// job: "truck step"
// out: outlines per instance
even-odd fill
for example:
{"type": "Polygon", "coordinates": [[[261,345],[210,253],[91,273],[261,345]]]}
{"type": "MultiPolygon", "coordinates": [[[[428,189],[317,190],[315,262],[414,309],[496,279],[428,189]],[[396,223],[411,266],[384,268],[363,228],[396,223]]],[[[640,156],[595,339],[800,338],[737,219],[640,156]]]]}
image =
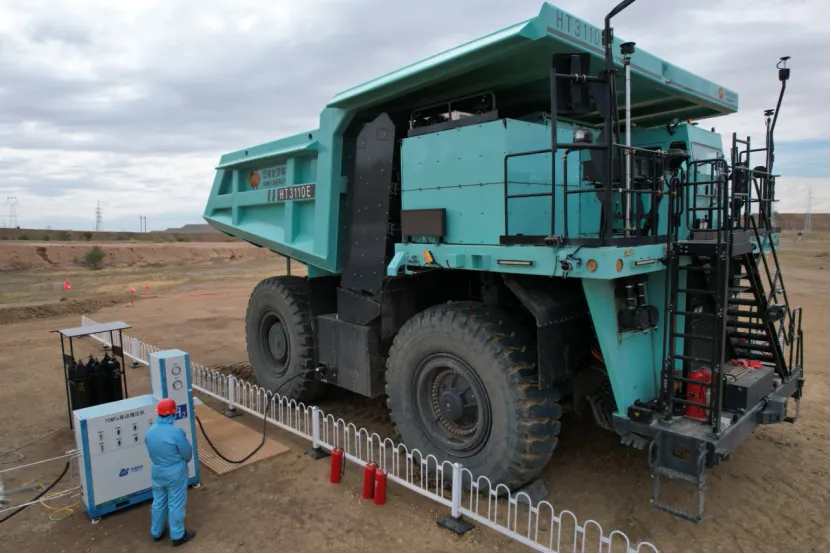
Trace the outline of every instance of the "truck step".
{"type": "Polygon", "coordinates": [[[757,345],[748,343],[738,342],[730,342],[734,350],[744,352],[764,352],[773,353],[774,349],[769,345],[757,345]]]}
{"type": "Polygon", "coordinates": [[[653,475],[666,478],[673,480],[685,482],[696,486],[700,484],[700,479],[694,476],[665,467],[657,465],[653,467],[653,475]]]}
{"type": "Polygon", "coordinates": [[[768,339],[767,334],[753,333],[747,333],[739,331],[733,330],[728,330],[727,335],[732,338],[738,338],[752,340],[756,340],[767,341],[768,339]]]}
{"type": "Polygon", "coordinates": [[[679,333],[677,332],[672,335],[676,338],[681,338],[693,340],[712,342],[715,342],[715,337],[711,336],[700,335],[685,333],[679,333]]]}
{"type": "Polygon", "coordinates": [[[756,306],[757,304],[756,299],[740,298],[728,298],[728,305],[756,306]]]}
{"type": "Polygon", "coordinates": [[[737,321],[735,322],[731,322],[731,326],[734,326],[738,328],[743,328],[755,330],[765,330],[768,328],[766,324],[762,323],[749,322],[743,321],[737,321]]]}
{"type": "Polygon", "coordinates": [[[774,355],[770,354],[760,354],[754,353],[757,349],[747,350],[752,353],[742,354],[742,358],[750,360],[757,360],[763,362],[775,362],[776,359],[774,355]]]}
{"type": "Polygon", "coordinates": [[[745,317],[757,319],[761,319],[762,315],[758,312],[745,310],[735,310],[727,309],[727,316],[745,317]]]}
{"type": "Polygon", "coordinates": [[[661,510],[675,516],[698,524],[703,518],[705,514],[704,507],[704,496],[707,488],[705,475],[703,473],[698,476],[694,476],[664,467],[656,464],[652,469],[653,490],[652,499],[652,504],[654,508],[661,510]],[[660,479],[662,478],[677,481],[697,488],[697,508],[696,513],[689,513],[681,509],[660,502],[660,479]]]}

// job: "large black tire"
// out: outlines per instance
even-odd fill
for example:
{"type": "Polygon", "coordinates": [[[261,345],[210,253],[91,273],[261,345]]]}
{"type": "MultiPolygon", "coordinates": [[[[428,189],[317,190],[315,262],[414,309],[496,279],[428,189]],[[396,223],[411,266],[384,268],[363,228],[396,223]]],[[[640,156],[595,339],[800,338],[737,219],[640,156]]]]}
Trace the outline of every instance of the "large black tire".
{"type": "Polygon", "coordinates": [[[310,308],[308,283],[305,278],[293,276],[279,276],[263,280],[255,288],[250,296],[246,316],[246,342],[249,359],[258,384],[269,391],[305,402],[314,401],[321,389],[321,383],[310,369],[314,371],[315,333],[315,320],[310,308]],[[299,374],[309,374],[304,376],[295,377],[299,374]]]}
{"type": "Polygon", "coordinates": [[[537,387],[536,357],[533,342],[509,315],[498,309],[471,302],[454,302],[429,308],[410,319],[395,337],[387,363],[386,380],[387,403],[398,432],[405,446],[450,462],[458,462],[471,471],[474,476],[484,476],[513,488],[524,484],[536,477],[548,462],[557,443],[560,426],[559,392],[552,388],[541,390],[537,387]]]}

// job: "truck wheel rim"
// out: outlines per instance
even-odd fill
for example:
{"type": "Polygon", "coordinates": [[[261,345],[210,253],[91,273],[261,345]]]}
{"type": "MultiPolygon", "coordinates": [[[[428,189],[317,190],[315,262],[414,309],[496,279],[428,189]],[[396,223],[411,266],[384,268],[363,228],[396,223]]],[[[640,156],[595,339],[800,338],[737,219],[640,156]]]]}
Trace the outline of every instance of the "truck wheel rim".
{"type": "Polygon", "coordinates": [[[418,422],[430,441],[444,452],[448,452],[460,457],[472,456],[481,450],[490,432],[491,411],[488,397],[478,376],[470,366],[458,358],[448,354],[436,354],[427,358],[420,364],[415,373],[413,390],[418,422]]]}
{"type": "Polygon", "coordinates": [[[276,368],[276,373],[279,377],[285,373],[290,352],[290,347],[284,323],[276,313],[267,313],[262,320],[261,331],[261,343],[263,346],[262,350],[266,357],[276,368]]]}

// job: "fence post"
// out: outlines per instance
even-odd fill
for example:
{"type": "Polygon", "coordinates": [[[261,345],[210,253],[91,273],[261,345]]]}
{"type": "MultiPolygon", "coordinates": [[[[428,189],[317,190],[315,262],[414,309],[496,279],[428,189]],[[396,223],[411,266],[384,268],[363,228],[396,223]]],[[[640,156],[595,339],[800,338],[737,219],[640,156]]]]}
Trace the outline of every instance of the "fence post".
{"type": "Polygon", "coordinates": [[[139,360],[141,355],[140,351],[139,342],[137,338],[132,338],[131,341],[131,348],[130,348],[133,359],[130,365],[131,368],[139,368],[140,364],[139,360]]]}
{"type": "Polygon", "coordinates": [[[324,450],[320,445],[320,410],[315,406],[311,406],[312,414],[312,448],[304,453],[316,460],[327,457],[331,454],[324,450]]]}
{"type": "Polygon", "coordinates": [[[437,521],[438,525],[446,528],[458,535],[464,534],[473,528],[473,524],[464,519],[460,511],[461,507],[463,482],[462,465],[458,463],[453,463],[452,470],[451,510],[451,515],[442,517],[437,521]]]}
{"type": "Polygon", "coordinates": [[[233,375],[229,375],[226,377],[227,389],[228,387],[227,396],[228,400],[227,409],[221,413],[230,418],[237,417],[243,415],[236,408],[236,395],[235,397],[236,387],[235,385],[236,379],[233,375]]]}

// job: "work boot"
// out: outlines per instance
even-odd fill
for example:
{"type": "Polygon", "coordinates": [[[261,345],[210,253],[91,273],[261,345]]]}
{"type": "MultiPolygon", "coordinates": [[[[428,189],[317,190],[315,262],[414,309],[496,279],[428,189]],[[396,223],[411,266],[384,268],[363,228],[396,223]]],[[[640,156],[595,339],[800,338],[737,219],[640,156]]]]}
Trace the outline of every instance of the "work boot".
{"type": "Polygon", "coordinates": [[[153,543],[154,542],[158,542],[162,540],[166,534],[167,533],[167,529],[165,529],[160,536],[156,537],[151,535],[153,543]]]}
{"type": "Polygon", "coordinates": [[[185,530],[184,535],[178,539],[172,540],[172,546],[177,547],[187,542],[195,537],[195,531],[185,530]]]}

